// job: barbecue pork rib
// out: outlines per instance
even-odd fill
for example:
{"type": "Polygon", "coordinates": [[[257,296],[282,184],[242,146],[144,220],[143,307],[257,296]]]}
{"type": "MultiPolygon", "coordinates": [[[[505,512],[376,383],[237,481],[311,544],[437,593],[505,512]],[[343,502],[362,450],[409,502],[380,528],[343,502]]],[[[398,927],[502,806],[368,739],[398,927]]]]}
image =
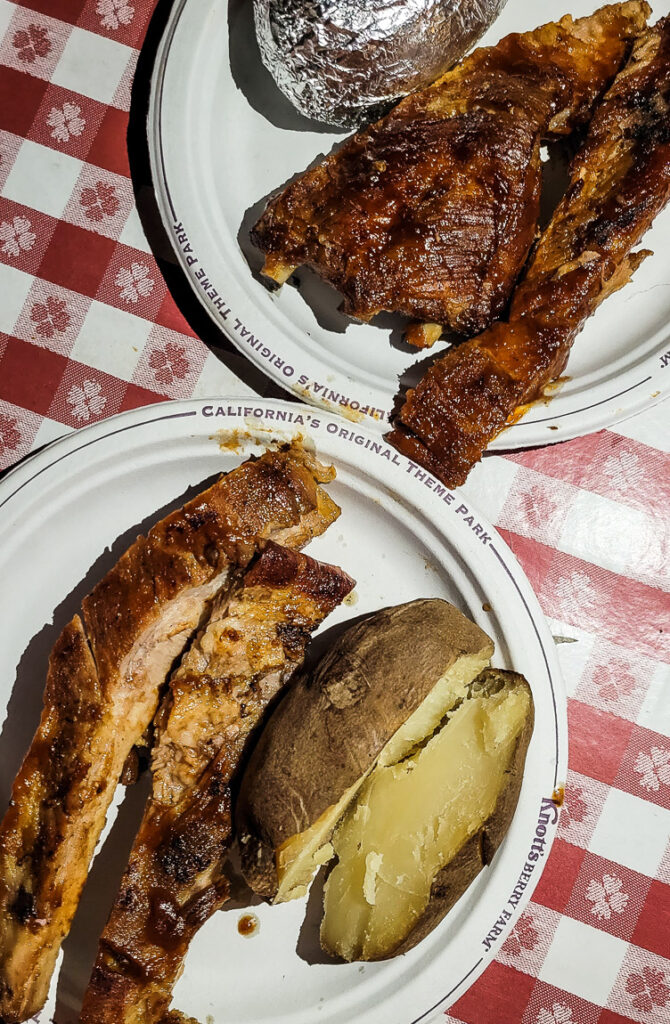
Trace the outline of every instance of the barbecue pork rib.
{"type": "Polygon", "coordinates": [[[670,197],[670,17],[665,18],[638,38],[628,62],[597,109],[584,144],[573,163],[568,191],[556,210],[513,297],[508,322],[495,324],[485,333],[452,349],[432,367],[402,405],[396,428],[387,436],[394,446],[452,487],[462,484],[487,445],[505,425],[519,418],[525,404],[537,398],[545,386],[562,373],[575,337],[602,300],[627,282],[648,251],[631,252],[670,197]]]}
{"type": "Polygon", "coordinates": [[[83,602],[83,624],[78,616],[66,627],[52,651],[40,725],[13,786],[9,808],[0,826],[0,1022],[14,1024],[34,1015],[44,1003],[60,945],[69,929],[106,814],[127,755],[152,721],[167,674],[208,611],[213,597],[226,583],[232,568],[246,565],[269,538],[295,548],[324,531],[340,511],[319,485],[335,475],[300,447],[290,447],[242,464],[137,540],[83,602]]]}
{"type": "Polygon", "coordinates": [[[156,720],[157,743],[152,760],[153,788],[114,907],[102,937],[81,1017],[82,1024],[157,1024],[166,1011],[189,943],[200,927],[228,898],[228,886],[223,870],[232,829],[230,787],[250,738],[268,705],[302,663],[310,634],[352,589],[354,583],[342,570],[270,543],[238,587],[216,607],[207,626],[188,651],[173,676],[156,720]]]}
{"type": "Polygon", "coordinates": [[[409,329],[408,340],[422,347],[435,341],[445,326],[470,335],[485,328],[503,311],[536,234],[541,179],[540,140],[563,135],[588,118],[595,103],[625,60],[633,38],[643,30],[650,9],[645,2],[634,1],[606,6],[592,16],[574,20],[568,16],[530,32],[506,36],[496,47],[478,49],[429,88],[406,97],[382,120],[353,136],[341,149],[298,178],[272,200],[251,233],[253,243],[266,254],[264,273],[281,285],[298,265],[309,264],[344,295],[344,309],[364,322],[382,311],[397,311],[422,322],[409,329]]]}

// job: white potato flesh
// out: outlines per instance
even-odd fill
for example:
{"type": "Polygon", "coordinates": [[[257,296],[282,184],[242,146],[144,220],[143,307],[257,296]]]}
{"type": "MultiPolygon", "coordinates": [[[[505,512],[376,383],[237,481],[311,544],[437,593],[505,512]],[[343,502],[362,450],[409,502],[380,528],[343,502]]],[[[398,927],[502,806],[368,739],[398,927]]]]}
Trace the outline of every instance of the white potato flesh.
{"type": "Polygon", "coordinates": [[[427,906],[434,877],[492,814],[505,783],[505,777],[531,706],[529,691],[522,687],[466,699],[427,743],[400,763],[376,766],[334,834],[332,844],[338,860],[326,883],[321,937],[324,948],[348,960],[375,959],[389,954],[408,934],[427,906]]]}
{"type": "MultiPolygon", "coordinates": [[[[306,830],[289,838],[276,852],[278,891],[273,902],[278,903],[304,896],[318,868],[332,858],[333,850],[330,841],[333,830],[373,769],[373,764],[369,771],[348,788],[337,803],[331,806],[306,830]]],[[[469,685],[489,662],[485,651],[474,654],[461,655],[439,679],[425,699],[382,749],[376,763],[382,765],[391,765],[405,757],[409,751],[433,733],[449,710],[465,697],[469,685]]]]}

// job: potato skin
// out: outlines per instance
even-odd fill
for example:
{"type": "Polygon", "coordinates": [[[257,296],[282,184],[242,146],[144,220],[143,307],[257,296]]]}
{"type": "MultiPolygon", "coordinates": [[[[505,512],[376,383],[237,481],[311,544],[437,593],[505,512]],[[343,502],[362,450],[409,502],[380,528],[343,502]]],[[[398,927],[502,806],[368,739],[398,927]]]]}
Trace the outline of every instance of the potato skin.
{"type": "Polygon", "coordinates": [[[239,791],[236,817],[243,873],[255,892],[271,901],[277,893],[275,852],[285,841],[308,828],[371,767],[384,745],[420,704],[447,669],[463,654],[493,653],[493,643],[484,632],[445,600],[422,599],[382,610],[361,621],[342,634],[311,677],[303,677],[296,682],[270,719],[253,753],[239,791]]]}
{"type": "Polygon", "coordinates": [[[519,798],[527,752],[534,726],[534,707],[529,686],[524,677],[516,673],[487,668],[479,677],[485,685],[502,677],[515,680],[515,685],[526,687],[531,697],[530,712],[517,742],[510,766],[507,784],[501,793],[493,813],[474,835],[461,847],[454,858],[437,873],[433,880],[429,901],[422,915],[403,941],[385,956],[377,959],[389,959],[409,951],[427,936],[439,923],[465,892],[483,868],[491,863],[511,824],[519,798]]]}

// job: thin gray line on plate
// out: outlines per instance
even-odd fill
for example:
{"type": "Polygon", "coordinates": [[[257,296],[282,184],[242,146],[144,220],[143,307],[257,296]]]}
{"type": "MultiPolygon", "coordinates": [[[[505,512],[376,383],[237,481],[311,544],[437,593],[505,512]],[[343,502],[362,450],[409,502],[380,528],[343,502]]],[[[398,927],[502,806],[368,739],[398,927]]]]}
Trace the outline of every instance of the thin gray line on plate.
{"type": "Polygon", "coordinates": [[[651,375],[616,394],[607,397],[593,404],[571,411],[559,414],[553,417],[549,417],[535,420],[530,420],[525,423],[522,420],[507,429],[512,429],[516,426],[533,426],[537,424],[548,422],[569,416],[574,416],[618,398],[652,379],[651,375]]]}
{"type": "Polygon", "coordinates": [[[158,72],[159,77],[157,111],[158,111],[156,128],[158,136],[158,152],[162,177],[168,202],[173,219],[173,224],[177,223],[177,218],[171,195],[167,183],[163,148],[162,127],[162,116],[163,94],[167,58],[182,14],[186,5],[186,0],[182,0],[181,6],[175,14],[169,29],[169,36],[165,43],[165,49],[161,56],[161,65],[158,72]]]}
{"type": "Polygon", "coordinates": [[[512,574],[505,561],[497,550],[493,545],[489,545],[490,549],[503,567],[506,573],[514,585],[521,599],[528,614],[539,644],[543,657],[550,685],[554,715],[554,724],[556,753],[554,773],[554,788],[556,788],[557,781],[559,750],[558,721],[556,699],[553,680],[546,652],[536,624],[531,613],[525,598],[516,580],[512,574]]]}
{"type": "Polygon", "coordinates": [[[417,1024],[429,1014],[430,1014],[456,991],[460,986],[477,968],[482,963],[483,957],[481,957],[474,965],[446,995],[431,1007],[418,1017],[413,1020],[410,1024],[417,1024]]]}

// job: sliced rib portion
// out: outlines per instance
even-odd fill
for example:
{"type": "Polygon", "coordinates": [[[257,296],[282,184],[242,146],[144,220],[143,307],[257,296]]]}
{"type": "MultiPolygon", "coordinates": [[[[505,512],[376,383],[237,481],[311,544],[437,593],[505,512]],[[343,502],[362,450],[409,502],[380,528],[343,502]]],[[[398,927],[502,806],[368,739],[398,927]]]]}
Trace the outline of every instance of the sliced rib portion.
{"type": "Polygon", "coordinates": [[[633,38],[642,31],[650,9],[645,2],[632,1],[604,7],[592,16],[575,20],[570,15],[528,33],[508,35],[496,47],[480,48],[426,90],[408,96],[385,118],[351,138],[342,148],[292,183],[270,204],[252,232],[252,240],[266,255],[264,273],[280,284],[301,264],[309,264],[345,296],[344,310],[363,321],[384,310],[401,312],[427,324],[426,329],[410,329],[407,339],[424,347],[440,336],[440,326],[471,334],[488,326],[503,309],[535,237],[540,191],[540,140],[570,132],[576,124],[587,119],[595,103],[624,62],[633,38]]]}
{"type": "Polygon", "coordinates": [[[602,300],[627,282],[648,251],[631,252],[670,197],[670,18],[664,18],[637,40],[629,61],[596,111],[584,145],[574,160],[569,188],[547,228],[512,301],[509,322],[496,324],[479,336],[451,350],[430,369],[415,390],[409,392],[389,439],[396,447],[451,486],[461,485],[491,439],[523,412],[523,405],[538,397],[546,385],[563,371],[575,337],[602,300]]]}
{"type": "Polygon", "coordinates": [[[52,653],[41,722],[13,788],[10,807],[0,827],[0,1020],[13,1024],[34,1015],[44,1003],[60,944],[69,930],[107,810],[128,753],[140,739],[156,712],[161,687],[174,661],[207,614],[212,598],[225,585],[232,567],[245,566],[269,537],[296,548],[326,529],[340,511],[318,484],[333,478],[334,472],[296,446],[245,463],[140,537],[83,602],[83,615],[88,641],[78,616],[65,628],[52,653]]]}
{"type": "Polygon", "coordinates": [[[102,700],[98,674],[78,615],[62,631],[50,655],[44,698],[44,707],[39,727],[13,787],[11,801],[0,832],[0,935],[2,943],[2,973],[0,977],[0,1019],[13,1022],[25,1019],[44,1003],[62,935],[67,932],[80,889],[73,880],[84,879],[99,833],[98,822],[104,818],[114,784],[109,777],[113,760],[104,728],[99,728],[102,700]]]}
{"type": "Polygon", "coordinates": [[[146,1024],[160,1020],[167,1009],[188,945],[199,928],[227,899],[228,887],[223,868],[231,835],[231,786],[252,731],[257,727],[268,704],[302,663],[309,635],[355,585],[340,569],[270,543],[236,590],[216,607],[208,624],[188,652],[170,682],[169,691],[157,717],[158,742],[153,755],[153,790],[104,934],[82,1011],[81,1024],[146,1024]]]}

